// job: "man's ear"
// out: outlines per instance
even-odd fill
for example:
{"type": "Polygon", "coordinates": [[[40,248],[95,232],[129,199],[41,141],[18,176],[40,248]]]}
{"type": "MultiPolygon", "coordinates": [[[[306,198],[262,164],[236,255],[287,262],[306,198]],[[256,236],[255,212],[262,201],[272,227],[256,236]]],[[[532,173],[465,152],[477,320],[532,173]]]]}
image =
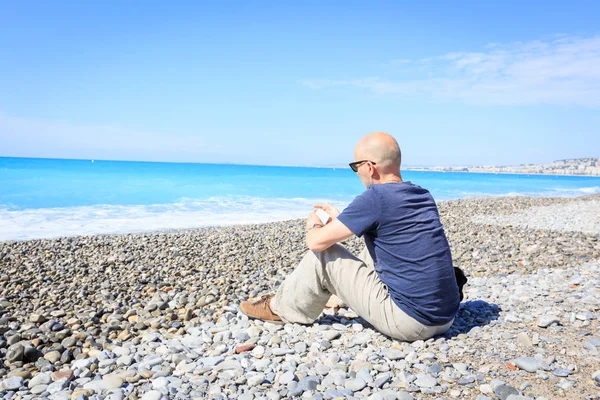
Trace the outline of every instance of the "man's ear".
{"type": "Polygon", "coordinates": [[[379,174],[376,168],[370,163],[368,163],[370,170],[369,176],[373,179],[379,179],[379,174]]]}

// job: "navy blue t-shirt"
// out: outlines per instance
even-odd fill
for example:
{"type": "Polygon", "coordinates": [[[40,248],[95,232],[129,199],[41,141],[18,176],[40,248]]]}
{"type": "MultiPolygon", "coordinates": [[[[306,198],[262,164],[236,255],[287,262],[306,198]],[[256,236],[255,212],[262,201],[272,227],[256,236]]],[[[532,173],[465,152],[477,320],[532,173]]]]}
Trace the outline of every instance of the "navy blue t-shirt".
{"type": "Polygon", "coordinates": [[[443,325],[451,321],[456,315],[459,304],[459,292],[454,272],[450,249],[439,216],[436,204],[428,191],[410,182],[373,184],[353,201],[337,218],[359,238],[364,235],[364,239],[380,279],[386,285],[393,300],[405,313],[427,326],[443,325]]]}

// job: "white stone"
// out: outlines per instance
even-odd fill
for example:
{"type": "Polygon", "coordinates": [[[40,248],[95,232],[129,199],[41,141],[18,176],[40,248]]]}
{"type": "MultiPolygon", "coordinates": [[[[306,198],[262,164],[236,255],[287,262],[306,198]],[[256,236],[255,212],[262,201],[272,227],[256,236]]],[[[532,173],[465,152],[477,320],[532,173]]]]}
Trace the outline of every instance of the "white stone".
{"type": "Polygon", "coordinates": [[[141,400],[160,400],[162,397],[162,393],[156,390],[152,390],[148,392],[147,392],[143,395],[141,400]]]}
{"type": "Polygon", "coordinates": [[[152,388],[158,390],[163,389],[167,387],[169,382],[167,378],[165,377],[158,377],[152,381],[152,388]]]}
{"type": "Polygon", "coordinates": [[[42,372],[40,372],[31,379],[28,384],[28,387],[31,388],[38,385],[47,385],[51,383],[51,378],[49,374],[42,372]]]}
{"type": "Polygon", "coordinates": [[[257,386],[261,384],[265,381],[265,375],[262,373],[258,373],[247,378],[247,385],[250,387],[257,386]]]}
{"type": "Polygon", "coordinates": [[[1,388],[8,391],[15,391],[19,389],[19,388],[23,386],[24,380],[22,377],[12,377],[10,378],[4,379],[0,385],[0,389],[1,388]]]}

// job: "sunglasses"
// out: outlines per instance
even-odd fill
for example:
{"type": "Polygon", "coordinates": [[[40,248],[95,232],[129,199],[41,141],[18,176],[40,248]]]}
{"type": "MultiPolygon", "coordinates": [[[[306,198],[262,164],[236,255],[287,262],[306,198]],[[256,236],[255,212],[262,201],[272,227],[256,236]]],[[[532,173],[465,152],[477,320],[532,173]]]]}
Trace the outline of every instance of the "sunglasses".
{"type": "Polygon", "coordinates": [[[362,161],[357,161],[350,163],[349,164],[350,168],[355,172],[357,172],[360,165],[361,165],[366,162],[370,162],[371,164],[376,165],[376,163],[372,161],[368,160],[360,160],[362,161]]]}

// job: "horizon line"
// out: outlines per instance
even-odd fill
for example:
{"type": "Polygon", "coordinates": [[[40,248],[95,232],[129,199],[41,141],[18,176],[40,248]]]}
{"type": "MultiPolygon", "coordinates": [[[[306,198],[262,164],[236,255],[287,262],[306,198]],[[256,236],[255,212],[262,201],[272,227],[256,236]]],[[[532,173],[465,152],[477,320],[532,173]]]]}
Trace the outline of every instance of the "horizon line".
{"type": "MultiPolygon", "coordinates": [[[[221,165],[244,166],[267,167],[302,168],[334,169],[343,168],[348,168],[348,164],[344,163],[327,165],[298,165],[256,164],[232,162],[209,162],[187,161],[164,161],[142,160],[133,160],[78,158],[44,157],[16,156],[4,156],[0,155],[0,159],[7,158],[41,160],[54,160],[102,162],[145,163],[191,164],[208,165],[221,165]]],[[[530,164],[532,163],[493,165],[477,165],[453,164],[443,165],[437,164],[433,165],[415,164],[402,166],[401,169],[408,168],[416,169],[421,168],[442,168],[447,167],[458,168],[481,167],[495,167],[493,168],[508,167],[530,166],[550,164],[556,162],[588,159],[600,159],[599,157],[588,157],[562,159],[540,163],[530,164]]],[[[452,171],[455,172],[474,172],[472,171],[452,171]]],[[[440,171],[428,171],[431,172],[442,172],[440,171]]]]}
{"type": "Polygon", "coordinates": [[[219,165],[249,166],[264,167],[308,168],[336,169],[345,167],[348,168],[347,164],[333,165],[329,166],[317,165],[287,165],[265,164],[237,163],[239,162],[209,162],[187,161],[164,161],[142,160],[130,160],[91,158],[73,158],[51,157],[12,156],[4,156],[0,155],[0,159],[5,158],[41,160],[60,160],[71,161],[112,162],[135,163],[158,163],[181,164],[219,165]]]}

